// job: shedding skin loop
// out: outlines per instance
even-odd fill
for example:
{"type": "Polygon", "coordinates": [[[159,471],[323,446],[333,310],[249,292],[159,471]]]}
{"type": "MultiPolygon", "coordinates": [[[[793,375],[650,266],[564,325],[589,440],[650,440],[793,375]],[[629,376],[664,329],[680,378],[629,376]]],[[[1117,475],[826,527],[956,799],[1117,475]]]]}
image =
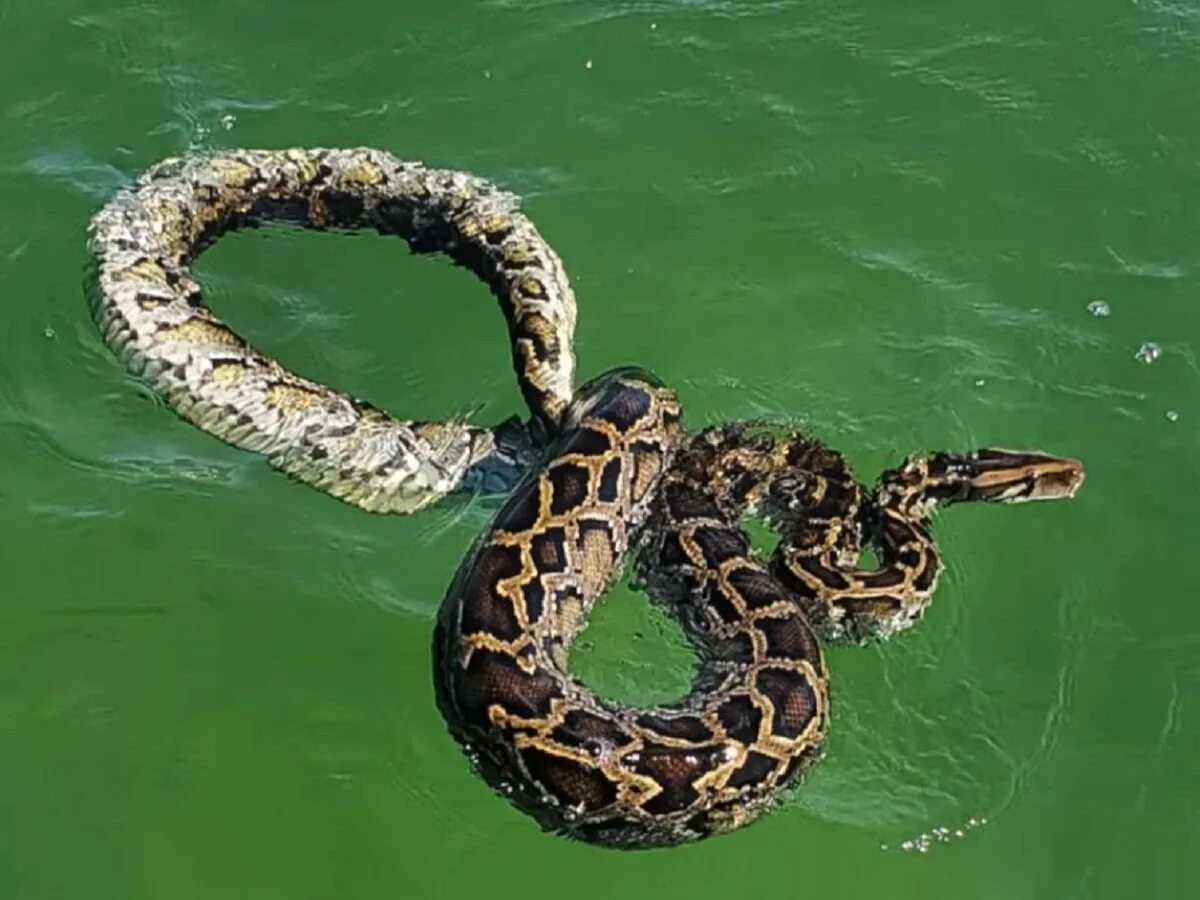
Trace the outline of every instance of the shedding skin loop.
{"type": "Polygon", "coordinates": [[[738,829],[779,803],[820,757],[829,724],[829,679],[820,641],[887,638],[911,626],[930,605],[942,564],[928,521],[936,507],[971,501],[1011,503],[1073,496],[1084,479],[1081,463],[1035,451],[988,449],[912,456],[865,488],[841,455],[808,436],[753,421],[686,433],[676,395],[643,369],[615,369],[574,390],[576,301],[560,261],[510,195],[474,175],[402,161],[379,149],[234,150],[162,161],[112,198],[91,220],[92,312],[107,342],[178,414],[231,445],[264,454],[273,465],[335,497],[372,512],[409,513],[462,488],[512,492],[461,565],[439,610],[432,649],[436,698],[450,730],[492,785],[549,829],[598,844],[628,848],[672,845],[738,829]],[[513,365],[531,419],[482,428],[462,421],[420,422],[396,418],[364,401],[295,374],[256,350],[207,308],[189,267],[197,255],[226,231],[280,220],[316,230],[373,230],[402,237],[415,252],[442,252],[477,275],[493,291],[507,322],[513,365]],[[691,691],[674,703],[641,709],[599,698],[568,673],[570,644],[628,560],[648,595],[676,615],[699,660],[691,691]],[[757,555],[740,521],[757,512],[781,535],[769,561],[757,555]],[[871,569],[859,565],[867,546],[879,562],[871,569]]]}

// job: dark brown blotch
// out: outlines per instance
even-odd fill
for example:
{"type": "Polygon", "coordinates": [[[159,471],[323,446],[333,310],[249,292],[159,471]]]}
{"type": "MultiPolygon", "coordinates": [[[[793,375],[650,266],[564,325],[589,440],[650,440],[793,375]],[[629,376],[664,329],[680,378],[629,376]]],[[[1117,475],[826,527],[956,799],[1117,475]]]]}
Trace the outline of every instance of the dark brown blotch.
{"type": "Polygon", "coordinates": [[[563,529],[555,527],[533,536],[530,543],[531,553],[535,567],[541,573],[560,573],[566,570],[567,564],[567,556],[565,546],[566,537],[563,529]]]}
{"type": "Polygon", "coordinates": [[[729,625],[735,625],[742,621],[744,617],[742,613],[720,584],[714,581],[710,585],[705,597],[705,602],[723,623],[729,625]]]}
{"type": "Polygon", "coordinates": [[[810,589],[804,586],[803,578],[790,572],[791,567],[801,570],[817,580],[828,589],[836,591],[847,590],[850,586],[850,581],[844,573],[826,565],[817,557],[804,557],[792,555],[786,557],[780,555],[775,558],[774,570],[786,586],[803,594],[809,593],[810,589]]]}
{"type": "Polygon", "coordinates": [[[728,783],[732,788],[741,788],[753,785],[762,785],[766,783],[779,765],[777,761],[770,757],[755,751],[750,751],[743,765],[734,771],[730,777],[728,783]]]}
{"type": "Polygon", "coordinates": [[[728,560],[747,556],[749,549],[748,541],[739,530],[728,528],[697,527],[693,532],[693,539],[700,548],[709,567],[715,569],[728,560]]]}
{"type": "Polygon", "coordinates": [[[484,633],[505,641],[514,641],[522,632],[511,600],[500,593],[499,582],[519,574],[522,568],[519,552],[513,547],[488,546],[483,548],[473,565],[471,577],[464,590],[461,609],[461,633],[465,635],[484,633]]]}
{"type": "Polygon", "coordinates": [[[903,569],[887,568],[859,573],[859,580],[863,587],[872,590],[888,590],[900,588],[905,584],[908,575],[903,569]]]}
{"type": "Polygon", "coordinates": [[[597,490],[597,496],[600,501],[608,503],[618,500],[622,467],[620,458],[614,457],[602,468],[597,490]]]}
{"type": "Polygon", "coordinates": [[[375,209],[376,227],[381,234],[397,234],[407,237],[413,233],[417,207],[408,197],[398,196],[380,200],[375,209]]]}
{"type": "Polygon", "coordinates": [[[730,584],[739,594],[749,609],[762,609],[784,599],[782,587],[776,579],[757,565],[748,561],[746,565],[740,567],[730,572],[727,577],[730,584]]]}
{"type": "Polygon", "coordinates": [[[732,635],[717,640],[712,643],[712,655],[716,660],[740,663],[744,663],[752,661],[755,655],[755,645],[749,634],[740,631],[732,635]]]}
{"type": "Polygon", "coordinates": [[[588,457],[599,456],[611,450],[612,446],[610,438],[601,431],[585,427],[581,427],[574,430],[562,441],[556,454],[560,457],[570,454],[577,454],[588,457]]]}
{"type": "Polygon", "coordinates": [[[545,610],[545,589],[540,581],[536,578],[521,587],[521,592],[524,602],[527,620],[531,627],[539,622],[545,610]]]}
{"type": "Polygon", "coordinates": [[[727,734],[732,738],[746,744],[750,744],[757,740],[760,732],[763,715],[747,695],[738,694],[729,697],[721,703],[717,711],[718,717],[727,734]]]}
{"type": "Polygon", "coordinates": [[[930,552],[925,555],[924,565],[918,571],[914,579],[913,586],[919,593],[928,593],[934,589],[941,569],[940,561],[934,553],[930,552]]]}
{"type": "Polygon", "coordinates": [[[798,612],[782,618],[770,618],[760,620],[755,624],[766,640],[768,656],[792,660],[816,660],[820,658],[819,645],[809,625],[798,612]]]}
{"type": "Polygon", "coordinates": [[[572,463],[559,463],[552,466],[546,475],[552,488],[550,503],[550,512],[554,515],[561,515],[573,510],[587,499],[590,473],[586,467],[572,463]]]}
{"type": "Polygon", "coordinates": [[[723,514],[714,497],[706,491],[691,485],[674,482],[666,486],[664,495],[668,510],[674,519],[678,521],[701,518],[723,519],[723,514]]]}
{"type": "Polygon", "coordinates": [[[601,809],[613,803],[617,795],[616,787],[599,771],[573,760],[550,753],[535,747],[528,747],[519,751],[529,776],[567,807],[583,807],[583,811],[593,811],[601,809]]]}
{"type": "Polygon", "coordinates": [[[757,690],[769,700],[773,706],[772,731],[786,738],[795,738],[801,735],[817,713],[818,701],[812,686],[804,674],[785,669],[767,668],[757,673],[755,683],[757,690]]]}
{"type": "Polygon", "coordinates": [[[657,552],[657,567],[662,568],[671,568],[688,564],[692,562],[681,542],[681,536],[676,532],[669,532],[663,536],[657,552]]]}
{"type": "Polygon", "coordinates": [[[821,746],[819,742],[807,748],[792,758],[780,779],[776,782],[781,786],[792,782],[803,777],[821,758],[821,746]]]}
{"type": "Polygon", "coordinates": [[[540,490],[545,479],[544,476],[535,481],[526,483],[515,492],[503,506],[495,521],[494,530],[513,533],[522,533],[532,530],[541,518],[541,509],[540,490]]]}
{"type": "Polygon", "coordinates": [[[687,809],[700,798],[693,784],[696,779],[719,763],[721,748],[711,747],[683,750],[651,745],[641,751],[630,767],[639,774],[651,777],[661,787],[662,791],[643,804],[643,808],[653,815],[663,815],[687,809]]]}
{"type": "Polygon", "coordinates": [[[687,715],[669,716],[645,712],[636,719],[637,724],[658,734],[675,739],[699,742],[711,741],[714,736],[710,728],[698,717],[687,715]]]}
{"type": "Polygon", "coordinates": [[[362,224],[365,207],[364,198],[354,192],[331,189],[327,189],[320,194],[320,201],[324,214],[324,220],[327,226],[342,227],[356,227],[362,224]]]}
{"type": "Polygon", "coordinates": [[[528,718],[542,717],[549,714],[551,700],[561,696],[558,682],[548,674],[539,670],[529,673],[521,669],[510,655],[481,648],[473,651],[466,669],[461,669],[452,664],[447,675],[449,690],[458,709],[449,711],[451,716],[479,729],[489,730],[493,727],[488,712],[490,706],[499,705],[512,715],[528,718]]]}
{"type": "Polygon", "coordinates": [[[650,393],[643,388],[621,383],[616,389],[609,392],[609,396],[597,404],[591,415],[595,418],[608,422],[620,431],[625,432],[644,419],[649,413],[652,407],[652,399],[650,393]]]}
{"type": "Polygon", "coordinates": [[[488,243],[497,246],[503,243],[506,238],[513,233],[514,228],[514,224],[512,220],[505,216],[500,216],[488,221],[485,226],[484,234],[488,243]]]}
{"type": "Polygon", "coordinates": [[[576,709],[567,713],[562,724],[554,729],[551,735],[553,739],[563,744],[597,754],[603,748],[615,749],[628,744],[632,738],[615,720],[583,710],[576,709]]]}

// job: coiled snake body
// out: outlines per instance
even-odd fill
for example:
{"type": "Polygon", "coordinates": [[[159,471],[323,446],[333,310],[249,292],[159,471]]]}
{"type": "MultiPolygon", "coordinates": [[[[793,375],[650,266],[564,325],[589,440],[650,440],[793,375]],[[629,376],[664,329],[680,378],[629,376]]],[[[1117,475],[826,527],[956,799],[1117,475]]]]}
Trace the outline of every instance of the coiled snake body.
{"type": "Polygon", "coordinates": [[[427,169],[374,150],[235,151],[163,162],[113,199],[93,220],[91,246],[98,267],[93,311],[107,340],[183,416],[230,443],[262,452],[287,473],[371,511],[411,512],[460,487],[505,488],[528,469],[457,572],[439,613],[433,646],[436,697],[452,733],[469,750],[482,776],[549,828],[593,842],[626,847],[672,844],[734,829],[768,810],[820,756],[829,720],[829,679],[818,639],[888,637],[918,619],[929,604],[942,565],[927,522],[934,506],[965,501],[1011,502],[1072,496],[1084,478],[1080,463],[1034,451],[986,450],[912,457],[865,490],[840,455],[808,437],[751,422],[685,433],[676,396],[652,376],[635,368],[612,371],[573,391],[575,302],[560,261],[507,194],[468,174],[427,169]],[[206,309],[187,266],[204,245],[226,230],[276,217],[318,228],[370,228],[403,236],[417,251],[437,249],[476,272],[496,293],[508,323],[517,377],[532,414],[531,427],[510,421],[495,428],[398,420],[366,403],[292,374],[251,347],[206,309]],[[670,606],[695,647],[700,665],[691,691],[678,702],[657,708],[634,708],[598,697],[568,674],[569,645],[628,556],[651,598],[670,606]],[[739,521],[755,509],[782,535],[769,563],[757,557],[739,521]],[[867,571],[856,567],[864,544],[874,548],[879,565],[867,571]]]}

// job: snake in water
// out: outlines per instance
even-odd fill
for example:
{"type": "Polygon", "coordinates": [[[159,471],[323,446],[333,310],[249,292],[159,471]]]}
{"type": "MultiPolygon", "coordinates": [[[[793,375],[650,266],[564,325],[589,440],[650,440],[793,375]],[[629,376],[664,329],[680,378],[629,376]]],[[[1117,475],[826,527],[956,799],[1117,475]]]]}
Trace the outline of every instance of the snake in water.
{"type": "Polygon", "coordinates": [[[812,438],[763,423],[734,423],[687,434],[676,395],[645,370],[619,368],[573,389],[575,301],[560,260],[507,193],[470,174],[425,168],[373,149],[227,151],[163,161],[111,200],[92,220],[93,311],[105,339],[180,415],[236,446],[265,453],[274,466],[371,512],[412,512],[459,488],[512,491],[457,571],[439,612],[433,643],[434,689],[447,724],[487,781],[550,829],[596,843],[624,847],[668,845],[733,830],[777,804],[820,756],[829,724],[829,680],[820,640],[885,638],[911,625],[929,605],[942,564],[928,525],[934,507],[965,501],[1015,502],[1073,496],[1084,478],[1079,462],[1034,451],[992,449],[911,457],[865,489],[841,455],[812,438]],[[441,251],[488,283],[507,318],[515,372],[532,418],[486,429],[460,422],[411,422],[296,375],[254,349],[206,308],[188,266],[200,251],[225,231],[278,218],[318,229],[371,229],[404,237],[415,251],[441,251]],[[659,708],[637,708],[598,697],[568,673],[568,651],[595,604],[630,559],[648,594],[676,614],[700,661],[687,696],[659,708]],[[781,534],[770,561],[758,557],[740,521],[755,510],[781,534]],[[863,547],[873,548],[878,564],[859,569],[863,547]]]}

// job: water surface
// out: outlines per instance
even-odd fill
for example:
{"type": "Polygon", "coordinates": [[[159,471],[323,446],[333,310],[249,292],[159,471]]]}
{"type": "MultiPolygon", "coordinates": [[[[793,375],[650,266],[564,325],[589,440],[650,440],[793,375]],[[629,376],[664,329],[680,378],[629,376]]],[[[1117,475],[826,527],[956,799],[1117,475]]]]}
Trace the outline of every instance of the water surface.
{"type": "MultiPolygon", "coordinates": [[[[1189,561],[1197,538],[1200,143],[1200,11],[1194,3],[639,2],[319,3],[305,0],[211,3],[0,2],[0,565],[0,896],[16,898],[572,897],[1069,898],[1193,897],[1200,890],[1199,619],[1189,561]],[[110,192],[157,159],[196,148],[366,143],[435,165],[470,169],[510,187],[564,258],[580,298],[580,375],[628,362],[648,366],[679,390],[691,423],[785,414],[844,451],[866,477],[917,449],[1023,444],[1084,458],[1089,481],[1073,503],[951,510],[936,523],[949,567],[933,610],[917,630],[882,647],[831,650],[835,710],[828,756],[793,802],[757,826],[719,840],[668,851],[622,855],[545,836],[471,775],[435,710],[428,668],[432,618],[453,571],[492,507],[463,499],[411,518],[370,517],[296,484],[176,419],[111,357],[88,318],[82,291],[85,221],[110,192]],[[922,853],[901,848],[938,827],[954,838],[922,853]],[[1134,359],[1147,340],[1163,349],[1152,365],[1134,359]]],[[[223,239],[196,267],[212,305],[253,341],[297,370],[412,416],[470,412],[486,423],[520,411],[497,311],[482,287],[443,260],[411,257],[397,241],[268,230],[223,239]]],[[[624,593],[598,616],[579,663],[596,686],[640,700],[685,677],[689,661],[639,599],[624,593]]]]}

